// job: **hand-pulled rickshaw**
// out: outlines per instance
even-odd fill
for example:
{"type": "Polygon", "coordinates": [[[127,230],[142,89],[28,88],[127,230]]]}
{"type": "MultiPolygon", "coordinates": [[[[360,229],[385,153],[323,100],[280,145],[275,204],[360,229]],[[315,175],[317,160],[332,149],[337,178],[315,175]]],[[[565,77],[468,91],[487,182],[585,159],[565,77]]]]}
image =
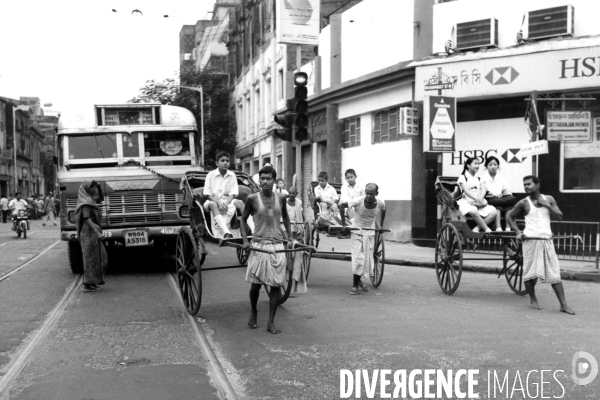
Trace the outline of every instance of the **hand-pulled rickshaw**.
{"type": "MultiPolygon", "coordinates": [[[[206,212],[202,206],[207,199],[203,194],[203,189],[207,171],[188,171],[182,179],[180,187],[184,196],[183,203],[179,212],[181,217],[189,216],[190,226],[181,228],[178,233],[176,247],[176,264],[175,275],[186,310],[190,315],[196,315],[200,309],[202,293],[202,271],[220,269],[224,267],[202,268],[207,256],[205,237],[218,242],[220,246],[227,246],[236,248],[237,256],[242,268],[246,263],[251,251],[266,251],[258,248],[243,249],[241,237],[228,240],[222,239],[211,222],[210,212],[206,212]]],[[[287,264],[288,273],[286,283],[282,288],[282,294],[278,304],[283,304],[289,297],[292,286],[292,253],[302,251],[302,262],[310,265],[311,249],[303,247],[299,248],[282,250],[277,252],[284,252],[288,255],[287,264]]],[[[259,188],[246,173],[235,171],[238,180],[239,192],[238,199],[245,201],[250,194],[258,192],[259,188]]],[[[234,218],[231,223],[231,227],[235,228],[239,222],[234,218]]],[[[251,235],[247,238],[251,241],[251,235]]]]}
{"type": "MultiPolygon", "coordinates": [[[[344,228],[347,231],[359,230],[356,228],[345,227],[335,218],[323,218],[324,213],[319,202],[315,199],[314,190],[319,183],[312,180],[308,198],[314,214],[314,224],[309,221],[305,222],[304,232],[308,237],[305,241],[316,249],[318,249],[321,233],[325,234],[330,237],[336,237],[339,239],[348,239],[351,237],[343,234],[344,228]]],[[[377,287],[381,284],[383,276],[385,264],[385,247],[382,233],[391,232],[389,229],[381,229],[380,226],[383,226],[383,219],[376,226],[373,250],[374,260],[374,274],[371,278],[373,286],[377,287]]],[[[333,251],[329,252],[320,251],[312,256],[318,258],[350,258],[351,252],[337,252],[333,251]]],[[[342,185],[338,183],[329,183],[341,197],[341,189],[342,185]]],[[[306,277],[308,278],[310,267],[310,262],[306,270],[306,277]]],[[[345,221],[351,221],[347,217],[345,221]]]]}
{"type": "MultiPolygon", "coordinates": [[[[458,177],[437,176],[435,184],[435,195],[442,208],[442,225],[437,236],[435,251],[435,266],[438,283],[445,294],[452,295],[458,288],[462,275],[463,261],[484,260],[503,260],[503,267],[498,276],[504,275],[510,288],[515,294],[523,296],[527,293],[522,279],[523,271],[523,256],[522,243],[516,240],[515,232],[493,232],[489,233],[472,231],[466,218],[460,212],[456,201],[460,198],[460,191],[458,187],[458,177]],[[481,243],[484,239],[501,243],[502,255],[489,254],[491,257],[464,258],[464,254],[478,254],[482,251],[486,251],[485,246],[477,247],[476,241],[481,243]]],[[[553,236],[553,239],[582,239],[578,236],[553,236]]],[[[530,238],[524,237],[523,240],[549,240],[538,238],[530,238]]],[[[524,230],[524,224],[518,221],[519,229],[524,230]]]]}

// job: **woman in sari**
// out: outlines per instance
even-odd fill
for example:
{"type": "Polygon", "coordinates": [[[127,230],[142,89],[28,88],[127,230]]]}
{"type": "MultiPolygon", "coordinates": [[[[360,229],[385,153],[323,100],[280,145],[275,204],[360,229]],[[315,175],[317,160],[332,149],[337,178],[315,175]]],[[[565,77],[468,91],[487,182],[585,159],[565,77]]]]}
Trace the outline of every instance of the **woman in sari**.
{"type": "Polygon", "coordinates": [[[85,292],[93,292],[102,290],[99,286],[104,284],[104,274],[107,263],[107,254],[102,241],[103,236],[101,226],[101,220],[102,214],[99,205],[103,200],[103,195],[100,185],[95,181],[83,181],[79,187],[77,206],[75,212],[75,217],[78,235],[82,250],[84,270],[83,284],[85,292]]]}

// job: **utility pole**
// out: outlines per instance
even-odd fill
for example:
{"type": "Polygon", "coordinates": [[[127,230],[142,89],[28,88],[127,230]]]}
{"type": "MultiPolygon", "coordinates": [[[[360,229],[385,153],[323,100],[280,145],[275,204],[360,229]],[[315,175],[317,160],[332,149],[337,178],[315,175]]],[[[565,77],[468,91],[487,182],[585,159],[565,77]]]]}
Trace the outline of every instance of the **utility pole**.
{"type": "MultiPolygon", "coordinates": [[[[302,164],[302,147],[300,142],[297,142],[296,149],[296,187],[301,197],[300,197],[303,201],[303,192],[304,190],[302,172],[301,168],[302,164]]],[[[301,69],[301,45],[297,44],[296,47],[296,68],[299,73],[301,69]]]]}
{"type": "Polygon", "coordinates": [[[14,165],[14,171],[13,169],[15,185],[14,186],[14,195],[18,190],[18,185],[17,162],[17,142],[16,117],[16,107],[14,104],[12,108],[13,122],[13,143],[14,165]]]}

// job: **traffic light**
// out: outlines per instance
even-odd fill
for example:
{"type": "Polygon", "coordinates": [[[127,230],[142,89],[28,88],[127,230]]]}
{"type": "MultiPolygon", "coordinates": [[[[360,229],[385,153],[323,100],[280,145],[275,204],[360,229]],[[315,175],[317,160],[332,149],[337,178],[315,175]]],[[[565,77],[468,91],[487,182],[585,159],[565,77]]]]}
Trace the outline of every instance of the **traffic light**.
{"type": "Polygon", "coordinates": [[[295,116],[291,113],[292,109],[291,99],[287,101],[287,108],[288,112],[286,114],[278,115],[274,115],[274,122],[281,126],[284,129],[276,129],[272,132],[275,136],[284,141],[293,141],[292,128],[294,121],[295,116]]]}
{"type": "Polygon", "coordinates": [[[308,118],[307,111],[308,113],[307,88],[308,75],[303,72],[298,72],[294,74],[294,97],[291,102],[292,110],[295,115],[294,121],[295,129],[295,140],[301,142],[308,139],[308,118]]]}

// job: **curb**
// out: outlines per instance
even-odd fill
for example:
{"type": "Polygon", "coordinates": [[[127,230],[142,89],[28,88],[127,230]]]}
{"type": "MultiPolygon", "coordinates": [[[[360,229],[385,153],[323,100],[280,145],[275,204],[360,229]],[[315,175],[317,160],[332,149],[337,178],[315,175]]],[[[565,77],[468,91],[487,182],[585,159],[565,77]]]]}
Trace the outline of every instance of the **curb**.
{"type": "MultiPolygon", "coordinates": [[[[561,270],[561,279],[566,280],[572,280],[592,282],[596,282],[600,283],[600,273],[590,272],[581,272],[577,271],[561,270]]],[[[435,263],[429,262],[418,261],[398,259],[386,259],[385,263],[389,265],[394,265],[425,268],[435,268],[435,263]]],[[[477,265],[468,265],[463,263],[463,270],[466,271],[486,273],[499,275],[502,271],[502,267],[493,267],[477,265]]],[[[322,253],[317,253],[312,256],[313,258],[337,260],[340,261],[351,261],[351,255],[334,255],[322,253]]]]}

